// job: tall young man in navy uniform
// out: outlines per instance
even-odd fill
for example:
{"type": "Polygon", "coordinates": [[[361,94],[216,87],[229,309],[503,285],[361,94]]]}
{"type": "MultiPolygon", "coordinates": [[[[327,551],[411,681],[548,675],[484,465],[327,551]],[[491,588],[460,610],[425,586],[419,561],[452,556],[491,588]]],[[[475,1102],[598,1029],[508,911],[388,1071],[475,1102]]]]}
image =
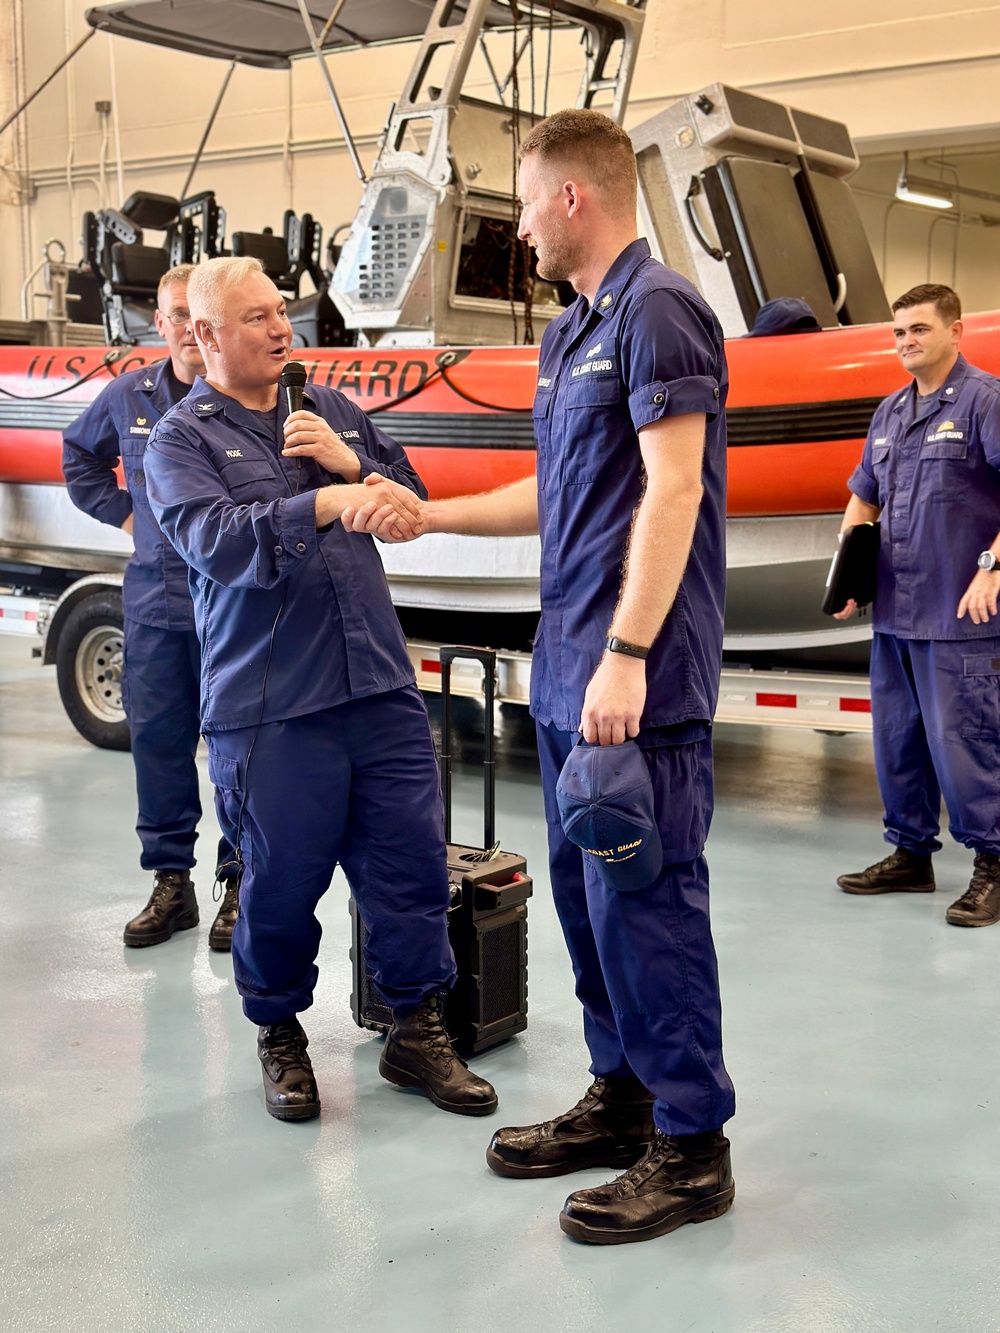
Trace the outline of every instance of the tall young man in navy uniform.
{"type": "MultiPolygon", "coordinates": [[[[837,883],[848,893],[933,892],[932,854],[939,850],[940,807],[943,794],[954,838],[974,852],[974,871],[967,891],[947,909],[946,920],[955,926],[987,926],[1000,921],[1000,791],[997,772],[1000,747],[1000,626],[997,621],[1000,586],[1000,381],[969,364],[959,352],[962,328],[959,298],[949,287],[922,284],[893,303],[895,347],[914,384],[884,400],[875,413],[860,464],[852,477],[843,528],[882,518],[871,664],[873,734],[876,769],[885,809],[885,837],[896,851],[863,871],[840,876],[837,883]]],[[[838,618],[847,618],[857,608],[850,602],[838,618]]]]}
{"type": "MultiPolygon", "coordinates": [[[[124,942],[133,948],[158,944],[199,923],[198,906],[190,876],[201,809],[195,754],[200,732],[198,704],[199,650],[185,564],[164,538],[151,512],[145,486],[144,454],[153,425],[186,394],[204,366],[190,320],[186,287],[194,266],[184,265],[168,270],[159,283],[155,323],[168,348],[168,357],[154,366],[119,375],[63,434],[63,469],[71,499],[84,513],[131,533],[136,548],[124,576],[125,661],[122,685],[137,783],[142,869],[154,871],[153,892],[146,907],[124,927],[124,942]],[[126,487],[120,488],[114,471],[122,460],[126,487]]],[[[208,939],[213,950],[228,951],[237,912],[238,878],[224,839],[218,855],[225,892],[208,939]]]]}
{"type": "Polygon", "coordinates": [[[298,1014],[312,1003],[321,930],[314,911],[340,863],[370,934],[369,955],[394,1016],[379,1068],[388,1081],[420,1091],[443,1109],[461,1114],[488,1115],[498,1104],[492,1086],[471,1074],[453,1051],[442,1022],[441,1000],[456,974],[445,925],[449,896],[438,767],[429,725],[373,540],[349,536],[337,521],[345,507],[375,496],[378,535],[406,532],[423,490],[403,451],[342,394],[310,386],[305,409],[290,414],[278,384],[292,341],[284,300],[254,259],[216,259],[196,270],[188,291],[207,370],[186,399],[159,423],[149,445],[147,472],[152,510],[188,564],[203,655],[202,720],[222,823],[237,847],[243,867],[240,913],[233,936],[234,973],[248,1018],[257,1024],[267,1110],[278,1119],[305,1120],[320,1114],[320,1100],[298,1014]]]}
{"type": "MultiPolygon", "coordinates": [[[[615,1183],[571,1194],[559,1220],[575,1239],[605,1244],[647,1239],[726,1211],[734,1196],[724,1124],[734,1112],[734,1090],[723,1063],[718,978],[708,910],[708,873],[703,851],[713,805],[711,728],[720,674],[725,575],[725,407],[727,376],[722,333],[714,315],[691,284],[653,260],[635,231],[636,167],[630,139],[607,116],[567,110],[542,121],[522,143],[519,182],[522,207],[519,235],[535,247],[541,277],[571,282],[580,296],[543,334],[534,413],[538,450],[537,477],[484,496],[424,505],[422,528],[481,535],[541,532],[541,615],[533,656],[531,695],[541,761],[553,894],[574,966],[595,1081],[572,1111],[540,1125],[499,1130],[486,1156],[494,1172],[517,1177],[552,1176],[601,1165],[631,1167],[615,1183]],[[582,730],[585,740],[611,746],[636,736],[652,777],[665,865],[652,885],[630,893],[610,890],[562,829],[554,793],[560,769],[582,730]]],[[[364,531],[366,509],[344,519],[364,531]]]]}

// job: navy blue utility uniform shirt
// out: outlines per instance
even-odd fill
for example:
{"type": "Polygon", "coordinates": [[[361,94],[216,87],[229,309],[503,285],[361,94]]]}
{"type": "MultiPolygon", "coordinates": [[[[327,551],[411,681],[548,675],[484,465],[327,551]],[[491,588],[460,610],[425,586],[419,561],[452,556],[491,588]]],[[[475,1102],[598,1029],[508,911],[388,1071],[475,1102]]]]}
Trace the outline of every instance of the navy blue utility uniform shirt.
{"type": "Polygon", "coordinates": [[[531,693],[533,716],[566,732],[579,728],[585,690],[600,660],[620,592],[623,561],[634,511],[642,496],[644,473],[638,440],[639,429],[664,417],[704,412],[707,418],[702,497],[690,557],[674,604],[649,655],[643,729],[712,718],[717,701],[725,591],[725,406],[728,384],[723,335],[714,314],[692,284],[651,258],[647,242],[638,239],[623,251],[604,278],[593,305],[582,296],[544,330],[533,419],[537,441],[542,615],[534,650],[531,693]]]}
{"type": "MultiPolygon", "coordinates": [[[[283,395],[270,422],[198,379],[187,399],[160,421],[149,443],[146,466],[151,507],[167,536],[188,563],[202,654],[202,729],[209,733],[291,718],[411,684],[415,679],[373,537],[346,533],[338,521],[321,532],[315,526],[315,490],[344,478],[326,472],[314,459],[282,459],[283,424],[288,414],[283,395]]],[[[363,476],[376,471],[423,496],[427,494],[401,449],[344,396],[330,389],[311,387],[304,405],[325,420],[358,455],[363,476]]]]}
{"type": "Polygon", "coordinates": [[[977,571],[976,560],[1000,532],[1000,381],[959,358],[933,404],[915,419],[915,384],[883,401],[874,415],[861,461],[849,481],[850,490],[863,501],[881,508],[881,545],[873,620],[874,631],[912,639],[957,640],[995,637],[996,620],[977,625],[967,615],[957,620],[957,606],[977,571]]]}
{"type": "Polygon", "coordinates": [[[113,380],[63,434],[63,469],[69,493],[75,506],[100,521],[119,528],[132,513],[135,552],[125,571],[123,592],[125,615],[143,624],[161,629],[193,631],[194,621],[186,565],[162,535],[150,508],[145,486],[144,453],[153,427],[174,404],[182,400],[191,387],[176,380],[169,358],[156,365],[123,374],[113,380]],[[127,490],[120,489],[115,471],[121,457],[127,490]]]}

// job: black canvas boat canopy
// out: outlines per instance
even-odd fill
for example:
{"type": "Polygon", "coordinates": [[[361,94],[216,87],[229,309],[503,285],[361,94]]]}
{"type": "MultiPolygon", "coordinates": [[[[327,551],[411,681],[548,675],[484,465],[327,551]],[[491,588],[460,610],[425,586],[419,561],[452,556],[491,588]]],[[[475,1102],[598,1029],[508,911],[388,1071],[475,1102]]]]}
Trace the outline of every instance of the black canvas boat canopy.
{"type": "MultiPolygon", "coordinates": [[[[298,0],[128,0],[87,10],[86,19],[93,29],[190,53],[271,69],[287,69],[293,58],[314,53],[306,33],[298,0]]],[[[308,0],[308,11],[323,53],[422,38],[434,8],[433,0],[308,0]]],[[[511,8],[505,3],[492,3],[487,11],[486,28],[511,28],[511,8]]],[[[455,0],[454,17],[460,21],[468,6],[466,0],[455,0]]],[[[540,8],[548,18],[548,3],[535,7],[536,24],[540,8]]],[[[521,5],[521,22],[525,21],[525,6],[521,5]]]]}

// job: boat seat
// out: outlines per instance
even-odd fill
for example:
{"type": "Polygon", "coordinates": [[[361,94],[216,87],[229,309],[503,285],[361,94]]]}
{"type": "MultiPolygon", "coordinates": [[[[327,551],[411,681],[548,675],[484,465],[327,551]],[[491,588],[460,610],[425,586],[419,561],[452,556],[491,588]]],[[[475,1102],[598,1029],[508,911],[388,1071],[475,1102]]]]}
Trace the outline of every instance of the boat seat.
{"type": "Polygon", "coordinates": [[[159,281],[169,266],[169,255],[165,249],[141,244],[124,244],[120,241],[114,241],[110,247],[111,263],[111,278],[113,289],[122,294],[137,296],[156,296],[159,281]]]}
{"type": "Polygon", "coordinates": [[[121,208],[121,213],[140,228],[151,228],[155,230],[167,230],[177,219],[180,207],[179,201],[175,198],[157,193],[138,191],[129,196],[121,208]]]}

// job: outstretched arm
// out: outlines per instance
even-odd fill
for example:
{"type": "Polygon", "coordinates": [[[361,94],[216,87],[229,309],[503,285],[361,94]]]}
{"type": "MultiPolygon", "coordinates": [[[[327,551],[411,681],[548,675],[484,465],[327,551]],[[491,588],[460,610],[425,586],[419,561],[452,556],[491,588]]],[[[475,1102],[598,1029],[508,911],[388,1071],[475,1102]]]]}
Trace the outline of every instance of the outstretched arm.
{"type": "MultiPolygon", "coordinates": [[[[409,536],[394,536],[390,530],[392,516],[388,507],[374,499],[356,508],[346,507],[340,516],[347,531],[371,533],[388,541],[408,540],[423,533],[436,532],[481,536],[503,536],[530,535],[538,532],[537,482],[533,475],[507,486],[483,494],[420,502],[419,517],[409,536]]],[[[380,479],[370,476],[365,479],[366,484],[373,485],[380,479]]]]}

